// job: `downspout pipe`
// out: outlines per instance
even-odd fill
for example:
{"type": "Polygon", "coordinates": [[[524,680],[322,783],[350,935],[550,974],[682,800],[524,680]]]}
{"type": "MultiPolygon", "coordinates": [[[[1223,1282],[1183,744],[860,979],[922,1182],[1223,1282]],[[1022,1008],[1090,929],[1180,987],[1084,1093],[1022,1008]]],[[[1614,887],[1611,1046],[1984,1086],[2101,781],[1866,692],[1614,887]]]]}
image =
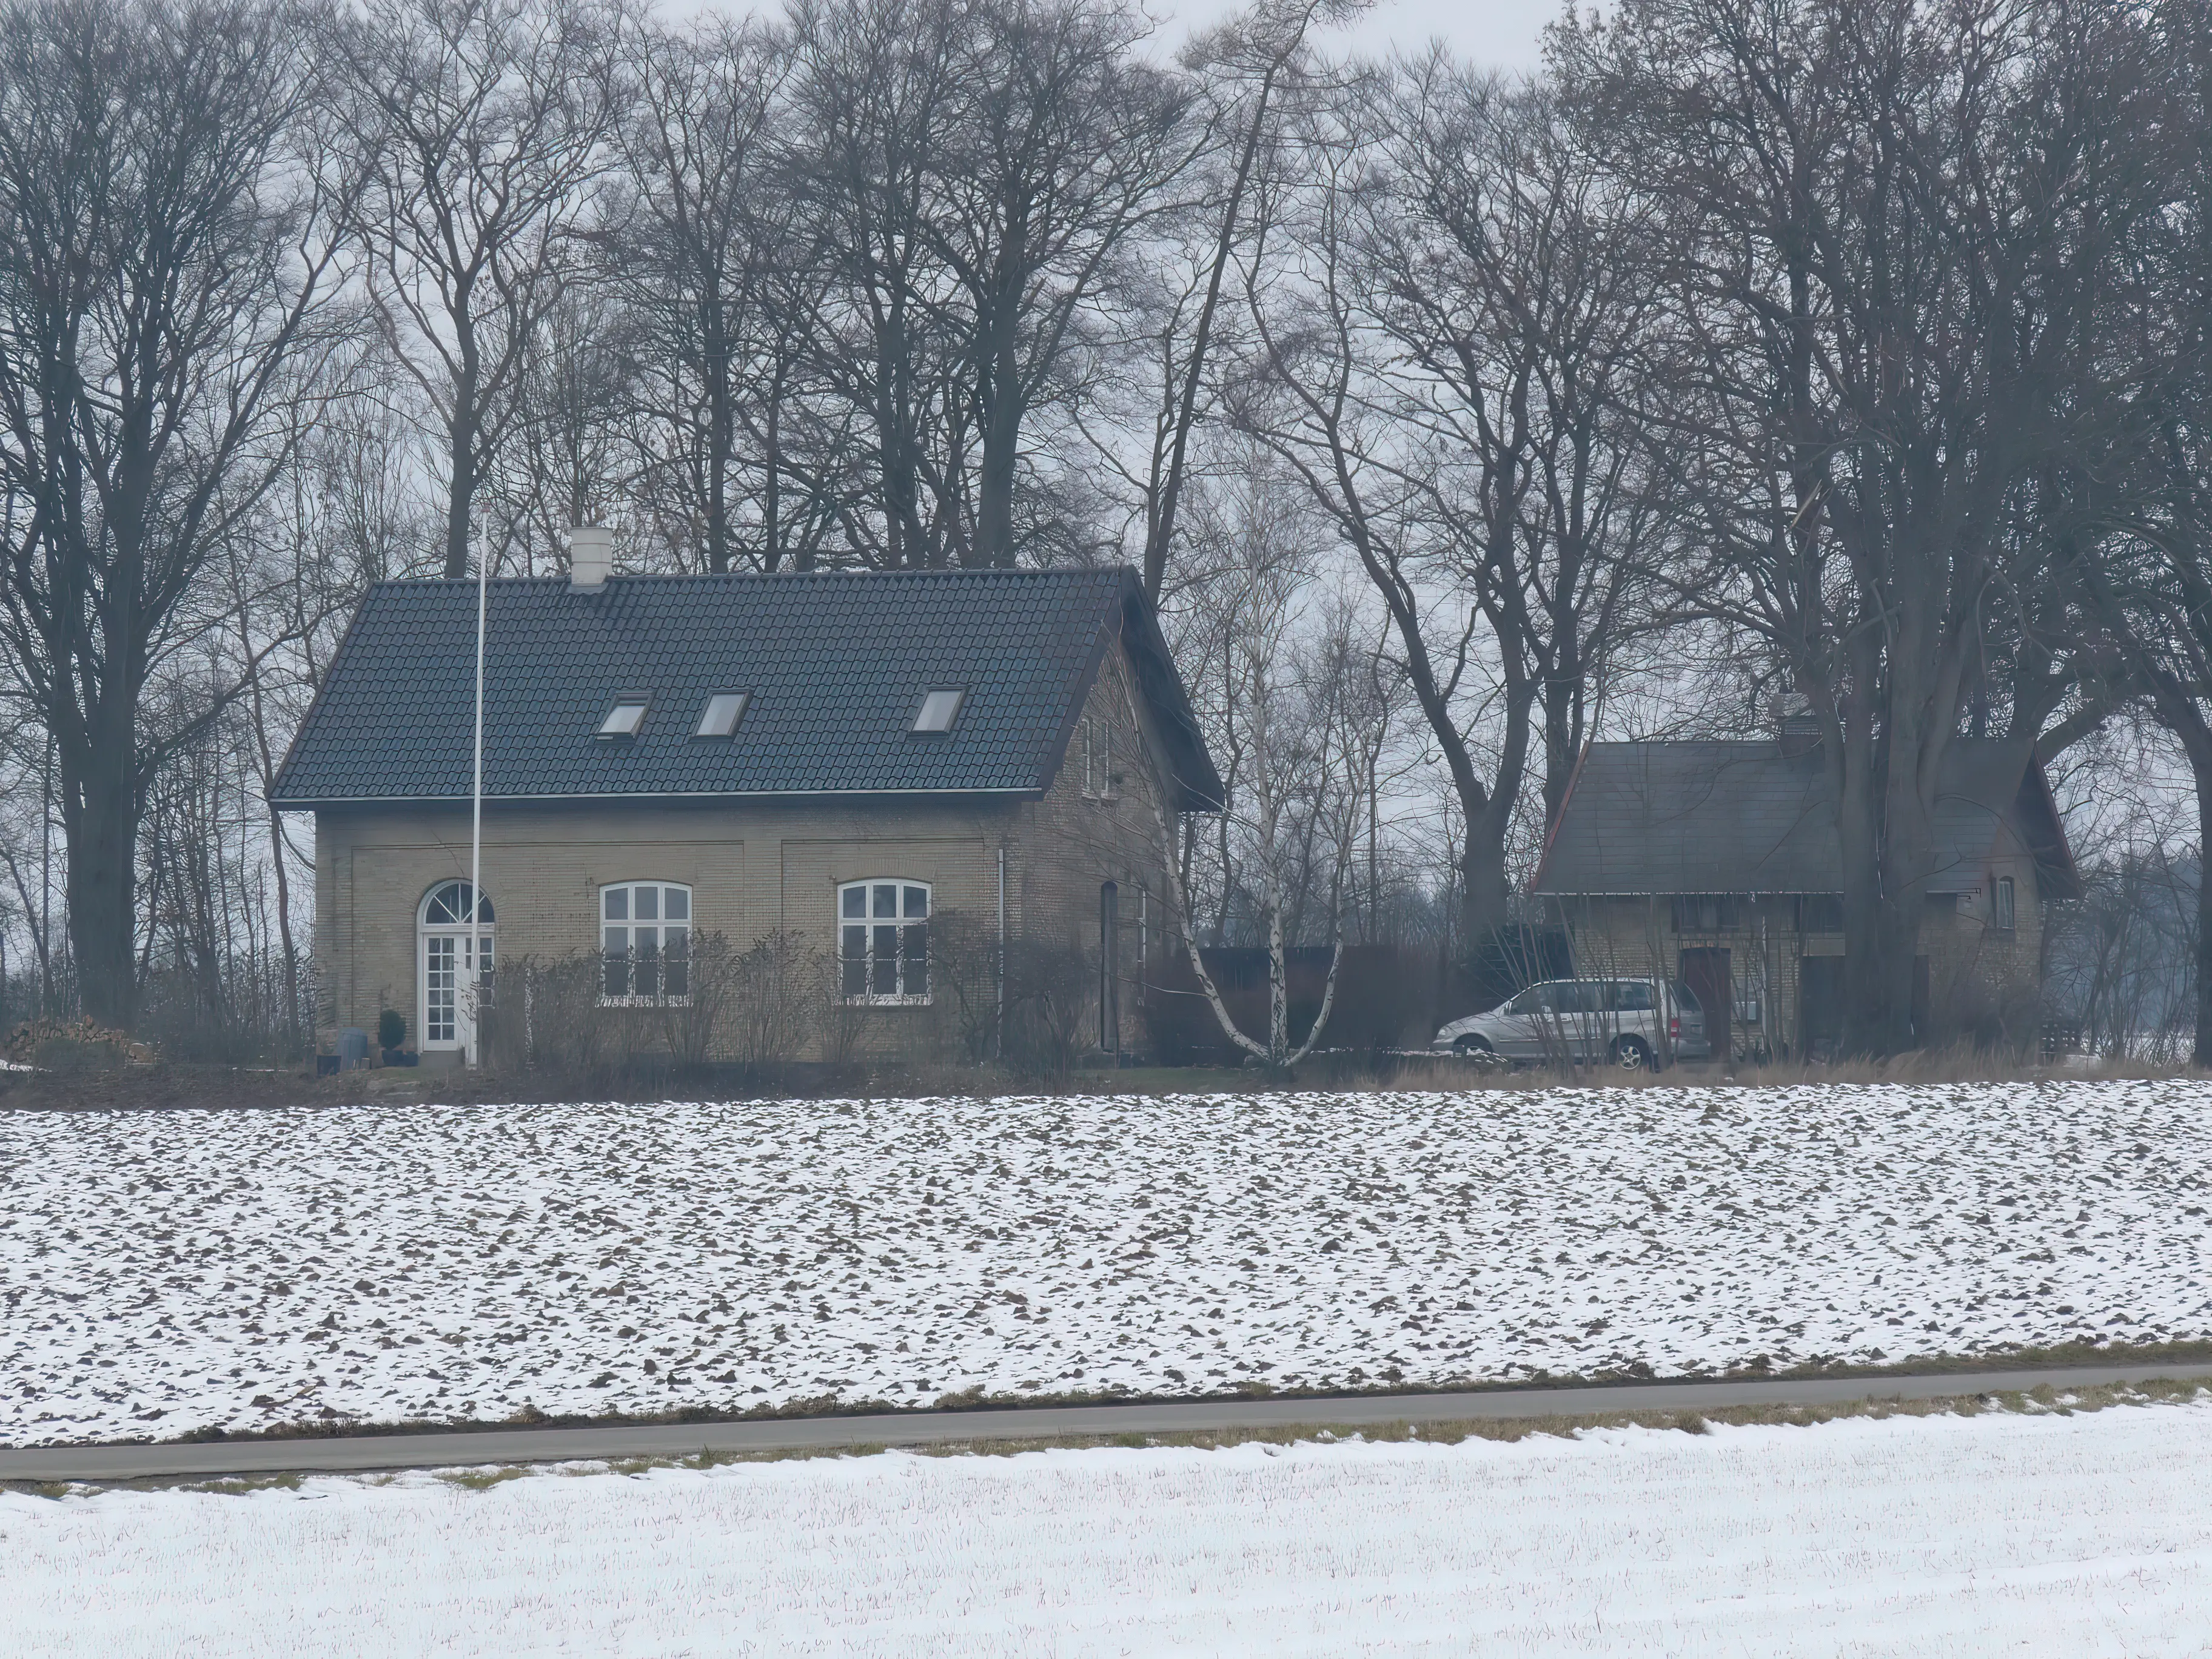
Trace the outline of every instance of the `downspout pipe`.
{"type": "Polygon", "coordinates": [[[1006,1011],[1006,849],[1003,842],[997,849],[997,972],[995,1039],[996,1058],[1004,1061],[1004,1025],[1006,1011]]]}

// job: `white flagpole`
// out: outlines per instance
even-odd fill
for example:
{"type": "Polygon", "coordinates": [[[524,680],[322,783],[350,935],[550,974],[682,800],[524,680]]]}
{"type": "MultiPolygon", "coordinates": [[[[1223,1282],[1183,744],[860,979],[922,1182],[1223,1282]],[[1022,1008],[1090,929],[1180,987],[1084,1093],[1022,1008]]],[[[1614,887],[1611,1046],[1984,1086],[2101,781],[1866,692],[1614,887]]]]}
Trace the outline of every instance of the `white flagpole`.
{"type": "Polygon", "coordinates": [[[480,531],[477,538],[478,603],[476,652],[473,798],[472,802],[472,830],[470,987],[471,1001],[468,1063],[471,1067],[480,1065],[480,1034],[477,1024],[481,1010],[477,1000],[483,955],[481,878],[481,843],[483,763],[484,665],[489,562],[485,538],[480,531]]]}

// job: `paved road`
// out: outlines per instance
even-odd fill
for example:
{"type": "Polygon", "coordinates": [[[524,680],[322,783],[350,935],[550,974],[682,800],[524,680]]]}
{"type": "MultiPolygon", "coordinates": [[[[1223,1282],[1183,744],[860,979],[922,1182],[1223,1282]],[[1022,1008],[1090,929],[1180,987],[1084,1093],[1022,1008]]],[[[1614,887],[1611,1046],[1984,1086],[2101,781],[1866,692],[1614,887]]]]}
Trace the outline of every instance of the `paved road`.
{"type": "Polygon", "coordinates": [[[1310,1426],[1346,1429],[1392,1423],[1432,1424],[1638,1411],[1705,1410],[1741,1405],[1926,1399],[2051,1386],[2061,1388],[2212,1375],[2212,1364],[2090,1367],[1795,1381],[1653,1383],[1649,1385],[1297,1399],[1266,1399],[766,1419],[717,1424],[587,1427],[136,1446],[68,1447],[0,1451],[0,1480],[82,1481],[302,1472],[330,1472],[695,1455],[700,1452],[787,1450],[1310,1426]]]}

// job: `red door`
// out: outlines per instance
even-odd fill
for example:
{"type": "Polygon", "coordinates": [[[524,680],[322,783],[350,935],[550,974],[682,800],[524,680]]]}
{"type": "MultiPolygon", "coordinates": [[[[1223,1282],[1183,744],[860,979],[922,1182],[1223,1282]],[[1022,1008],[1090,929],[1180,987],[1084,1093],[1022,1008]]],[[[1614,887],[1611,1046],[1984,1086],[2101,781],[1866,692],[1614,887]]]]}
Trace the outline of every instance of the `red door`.
{"type": "Polygon", "coordinates": [[[1730,951],[1723,947],[1697,947],[1680,950],[1679,962],[1680,976],[1704,1010],[1705,1030],[1714,1057],[1725,1062],[1732,1057],[1730,1022],[1733,1010],[1730,951]]]}

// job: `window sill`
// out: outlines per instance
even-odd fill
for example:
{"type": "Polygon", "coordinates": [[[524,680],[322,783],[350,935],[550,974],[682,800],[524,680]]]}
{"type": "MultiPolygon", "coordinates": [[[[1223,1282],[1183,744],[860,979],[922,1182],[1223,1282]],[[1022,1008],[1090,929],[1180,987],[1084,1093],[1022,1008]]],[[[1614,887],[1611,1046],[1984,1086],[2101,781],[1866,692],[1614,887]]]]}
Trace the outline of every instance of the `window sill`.
{"type": "Polygon", "coordinates": [[[661,997],[642,997],[639,996],[615,997],[602,996],[597,1000],[597,1006],[607,1008],[646,1008],[688,1009],[692,1004],[688,995],[661,997]]]}
{"type": "Polygon", "coordinates": [[[931,995],[871,994],[842,998],[843,1005],[849,1007],[924,1007],[932,1006],[933,999],[931,995]]]}

